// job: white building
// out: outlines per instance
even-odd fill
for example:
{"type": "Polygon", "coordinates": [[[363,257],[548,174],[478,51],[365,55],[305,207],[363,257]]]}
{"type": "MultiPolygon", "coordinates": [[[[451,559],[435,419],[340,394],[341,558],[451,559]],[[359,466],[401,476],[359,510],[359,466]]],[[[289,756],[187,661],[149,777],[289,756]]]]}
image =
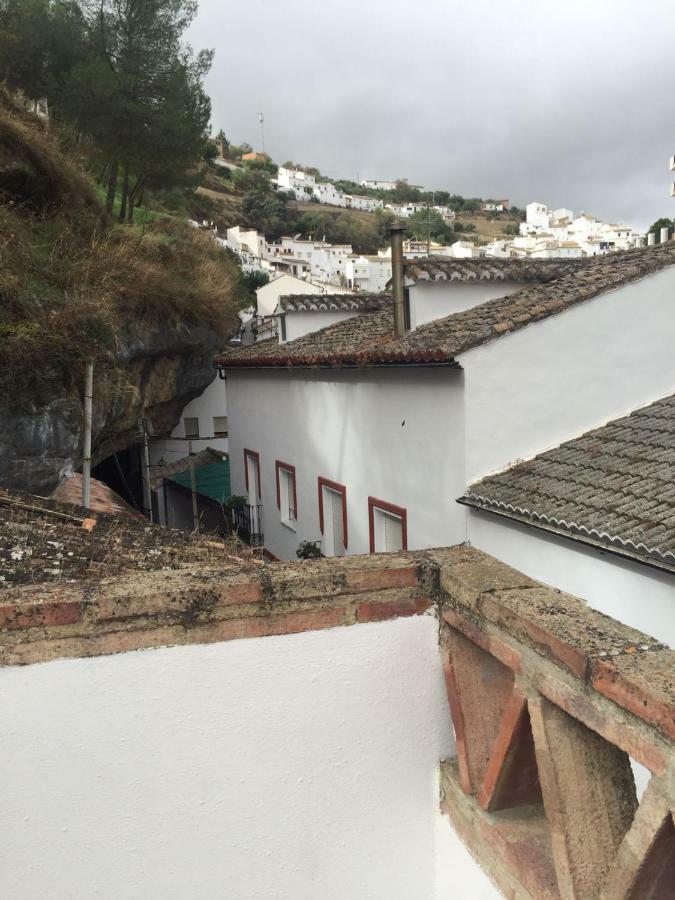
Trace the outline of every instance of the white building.
{"type": "Polygon", "coordinates": [[[183,410],[179,422],[173,429],[169,437],[153,440],[150,444],[150,465],[159,465],[162,461],[168,464],[188,455],[189,449],[196,453],[208,448],[227,454],[229,447],[229,435],[226,384],[222,378],[216,376],[209,386],[197,397],[188,403],[183,410]]]}
{"type": "Polygon", "coordinates": [[[382,209],[384,205],[382,200],[366,196],[345,194],[345,198],[347,208],[355,209],[361,211],[370,212],[374,212],[379,209],[382,209]]]}
{"type": "Polygon", "coordinates": [[[378,307],[384,302],[389,302],[389,298],[376,294],[366,294],[294,295],[281,297],[275,312],[279,322],[277,332],[279,343],[286,343],[347,319],[353,318],[378,307]]]}
{"type": "Polygon", "coordinates": [[[287,274],[277,274],[266,284],[256,289],[257,305],[257,316],[272,316],[277,308],[280,297],[298,294],[306,295],[324,293],[325,289],[311,282],[286,273],[287,274]]]}
{"type": "Polygon", "coordinates": [[[297,201],[310,201],[314,195],[314,190],[316,183],[315,177],[299,169],[292,169],[281,166],[278,169],[276,180],[273,180],[279,190],[293,193],[297,201]]]}
{"type": "Polygon", "coordinates": [[[320,203],[334,206],[343,207],[347,206],[346,194],[342,191],[335,187],[335,185],[329,182],[319,182],[315,184],[313,193],[320,203]]]}
{"type": "Polygon", "coordinates": [[[383,180],[371,180],[365,179],[360,181],[360,184],[364,187],[370,188],[375,190],[392,191],[396,189],[397,185],[397,181],[383,180]]]}
{"type": "MultiPolygon", "coordinates": [[[[233,491],[262,501],[266,547],[275,557],[292,558],[301,540],[318,540],[327,555],[446,545],[463,541],[470,535],[466,509],[455,502],[476,482],[675,390],[672,357],[675,328],[671,299],[675,284],[675,247],[666,245],[623,257],[551,261],[423,259],[407,264],[409,333],[394,335],[391,301],[383,301],[349,319],[283,344],[273,340],[226,354],[220,359],[228,384],[233,491]],[[296,497],[289,516],[283,502],[284,490],[296,497]],[[277,505],[277,482],[281,486],[281,509],[277,505]]],[[[629,605],[637,616],[635,582],[617,572],[612,604],[629,605]]],[[[652,571],[643,565],[639,570],[648,589],[652,571]]],[[[666,633],[664,623],[655,615],[657,638],[666,633]]],[[[554,569],[543,579],[558,587],[554,569]]]]}
{"type": "Polygon", "coordinates": [[[630,226],[605,223],[593,216],[583,213],[576,217],[571,209],[561,208],[552,211],[544,204],[533,202],[526,206],[526,221],[520,225],[520,237],[551,238],[561,243],[572,242],[578,244],[584,256],[592,256],[614,251],[631,249],[642,246],[645,237],[630,226]]]}
{"type": "Polygon", "coordinates": [[[363,255],[355,256],[347,257],[345,274],[348,287],[355,291],[371,293],[377,293],[384,290],[391,276],[391,259],[384,256],[363,255]]]}

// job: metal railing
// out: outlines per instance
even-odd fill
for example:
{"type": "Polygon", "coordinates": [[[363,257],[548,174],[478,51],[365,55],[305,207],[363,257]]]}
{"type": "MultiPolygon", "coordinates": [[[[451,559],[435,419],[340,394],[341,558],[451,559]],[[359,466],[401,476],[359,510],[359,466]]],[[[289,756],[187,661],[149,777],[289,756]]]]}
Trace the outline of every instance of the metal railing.
{"type": "Polygon", "coordinates": [[[252,547],[260,547],[264,546],[264,538],[262,514],[263,507],[261,503],[257,505],[248,505],[238,508],[230,510],[230,521],[232,532],[237,534],[240,539],[252,547]]]}

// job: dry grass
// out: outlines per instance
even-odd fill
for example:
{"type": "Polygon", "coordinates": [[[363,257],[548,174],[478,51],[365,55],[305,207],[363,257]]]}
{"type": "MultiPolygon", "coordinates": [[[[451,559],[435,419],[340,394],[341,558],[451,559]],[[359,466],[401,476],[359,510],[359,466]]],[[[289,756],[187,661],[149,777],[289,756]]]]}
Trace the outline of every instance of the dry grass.
{"type": "Polygon", "coordinates": [[[233,331],[236,316],[231,287],[236,275],[232,261],[214,241],[179,221],[161,217],[145,226],[115,225],[105,216],[92,181],[58,142],[58,135],[44,133],[42,126],[11,106],[6,95],[0,95],[0,391],[4,393],[3,404],[40,398],[51,393],[54,382],[67,386],[70,380],[79,379],[86,359],[92,356],[113,369],[119,334],[132,323],[167,324],[176,327],[204,326],[224,339],[233,331]]]}

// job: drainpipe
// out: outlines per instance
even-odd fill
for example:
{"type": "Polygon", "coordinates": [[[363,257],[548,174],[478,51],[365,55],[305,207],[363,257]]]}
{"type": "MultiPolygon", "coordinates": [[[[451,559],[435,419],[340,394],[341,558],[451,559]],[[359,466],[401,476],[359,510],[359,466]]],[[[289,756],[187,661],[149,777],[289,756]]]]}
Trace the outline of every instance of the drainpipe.
{"type": "Polygon", "coordinates": [[[93,390],[93,359],[87,363],[86,370],[84,401],[84,425],[83,448],[82,485],[82,505],[86,510],[90,509],[91,452],[92,418],[93,390]]]}
{"type": "Polygon", "coordinates": [[[392,287],[394,314],[394,329],[397,337],[403,336],[406,332],[406,323],[404,289],[403,258],[403,235],[405,231],[405,226],[399,219],[390,225],[392,274],[392,287]]]}

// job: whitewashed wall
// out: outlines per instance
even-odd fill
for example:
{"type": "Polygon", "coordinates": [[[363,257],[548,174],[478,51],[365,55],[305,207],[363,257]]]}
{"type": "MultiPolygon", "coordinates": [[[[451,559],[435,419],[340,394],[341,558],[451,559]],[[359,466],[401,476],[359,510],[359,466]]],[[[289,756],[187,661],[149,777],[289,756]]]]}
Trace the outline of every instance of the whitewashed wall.
{"type": "Polygon", "coordinates": [[[468,538],[471,544],[536,579],[586,600],[590,606],[616,619],[651,635],[675,648],[675,576],[599,551],[489,513],[470,509],[468,519],[468,538]]]}
{"type": "Polygon", "coordinates": [[[433,616],[303,634],[138,652],[0,670],[0,771],[4,772],[0,822],[0,895],[5,900],[149,900],[186,900],[225,897],[229,900],[457,900],[499,897],[438,812],[437,761],[451,751],[452,739],[433,616]]]}
{"type": "Polygon", "coordinates": [[[324,311],[290,311],[285,314],[286,328],[286,340],[290,341],[343,320],[355,317],[358,313],[353,311],[335,310],[326,310],[324,311]]]}
{"type": "Polygon", "coordinates": [[[286,295],[311,294],[322,294],[322,288],[312,283],[288,274],[284,274],[272,279],[266,284],[256,289],[257,305],[257,313],[261,316],[269,316],[275,312],[280,297],[286,295]]]}
{"type": "Polygon", "coordinates": [[[465,539],[464,509],[454,502],[464,489],[462,372],[454,369],[409,369],[324,371],[231,372],[227,375],[230,430],[230,460],[233,494],[245,495],[243,448],[260,452],[265,547],[282,560],[293,558],[300,540],[320,540],[317,478],[321,476],[346,486],[350,553],[369,553],[368,500],[370,495],[408,510],[408,549],[455,544],[465,539]],[[275,459],[296,466],[298,517],[296,530],[281,523],[276,503],[275,464],[275,459]]]}
{"type": "Polygon", "coordinates": [[[150,448],[151,464],[156,465],[162,457],[169,464],[188,455],[188,442],[185,437],[184,418],[195,417],[199,419],[200,438],[192,440],[193,453],[209,447],[224,452],[229,451],[229,438],[215,438],[213,431],[213,417],[228,415],[226,385],[224,380],[217,376],[200,396],[194,399],[183,409],[179,422],[172,431],[170,437],[152,441],[150,448]]]}
{"type": "Polygon", "coordinates": [[[675,391],[673,351],[675,344],[675,267],[616,290],[461,355],[459,361],[465,371],[467,483],[505,467],[517,460],[528,458],[675,391]]]}
{"type": "Polygon", "coordinates": [[[507,281],[460,282],[462,281],[431,283],[420,281],[409,288],[411,329],[414,329],[425,323],[478,305],[516,292],[526,285],[520,283],[507,281]]]}

